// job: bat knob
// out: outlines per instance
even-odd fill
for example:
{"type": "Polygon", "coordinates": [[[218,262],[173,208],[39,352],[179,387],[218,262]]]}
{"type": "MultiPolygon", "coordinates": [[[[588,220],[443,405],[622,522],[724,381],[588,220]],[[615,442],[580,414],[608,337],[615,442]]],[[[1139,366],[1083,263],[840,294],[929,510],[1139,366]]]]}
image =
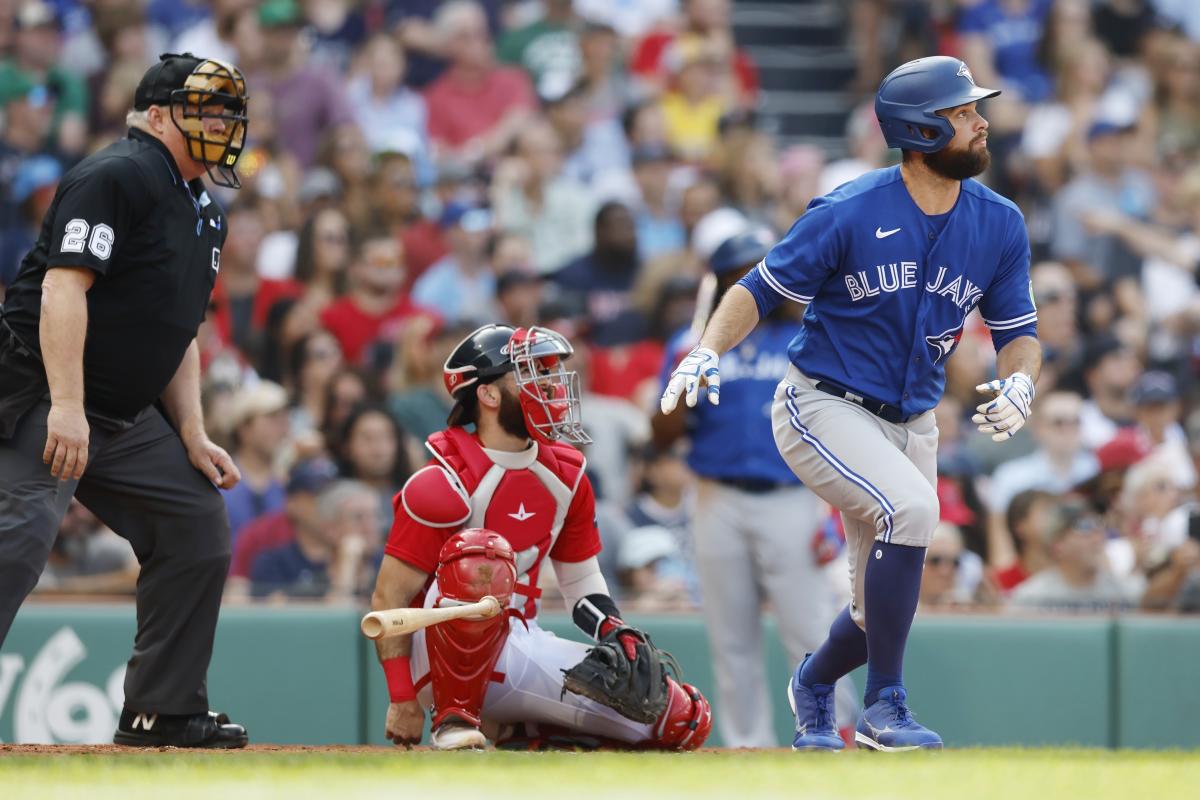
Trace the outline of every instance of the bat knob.
{"type": "Polygon", "coordinates": [[[497,615],[502,612],[503,609],[498,599],[493,596],[489,595],[485,597],[480,601],[488,604],[488,608],[481,616],[485,618],[490,618],[497,615]]]}
{"type": "Polygon", "coordinates": [[[364,636],[372,640],[380,638],[383,635],[385,627],[384,621],[376,614],[373,612],[365,615],[360,622],[360,629],[364,636]]]}

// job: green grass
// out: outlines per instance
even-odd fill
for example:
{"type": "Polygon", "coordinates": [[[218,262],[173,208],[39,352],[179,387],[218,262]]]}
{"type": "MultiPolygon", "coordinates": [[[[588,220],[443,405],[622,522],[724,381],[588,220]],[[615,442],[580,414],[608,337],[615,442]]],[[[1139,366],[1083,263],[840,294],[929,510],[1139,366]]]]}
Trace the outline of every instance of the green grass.
{"type": "Polygon", "coordinates": [[[374,800],[450,800],[458,797],[485,800],[552,798],[559,800],[720,797],[741,800],[765,797],[802,798],[806,800],[881,800],[910,797],[925,800],[1055,800],[1162,799],[1200,797],[1200,752],[1148,752],[1053,749],[966,749],[936,753],[892,756],[863,753],[800,755],[784,751],[755,752],[715,751],[692,754],[455,753],[411,752],[273,752],[32,755],[0,754],[0,797],[13,800],[58,798],[188,800],[241,800],[245,798],[345,800],[362,797],[374,800]]]}

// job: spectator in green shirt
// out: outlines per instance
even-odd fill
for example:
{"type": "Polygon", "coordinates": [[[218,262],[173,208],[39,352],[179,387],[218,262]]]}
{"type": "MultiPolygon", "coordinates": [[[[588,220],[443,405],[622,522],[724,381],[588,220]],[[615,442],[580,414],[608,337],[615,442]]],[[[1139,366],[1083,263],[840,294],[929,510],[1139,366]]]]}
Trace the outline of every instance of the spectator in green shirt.
{"type": "Polygon", "coordinates": [[[38,86],[44,86],[55,98],[55,111],[48,145],[68,157],[82,155],[86,144],[87,89],[82,78],[63,69],[58,64],[62,39],[60,23],[53,7],[43,2],[31,2],[22,6],[15,19],[16,33],[12,58],[0,62],[0,86],[26,79],[38,86]]]}
{"type": "Polygon", "coordinates": [[[540,19],[526,26],[508,31],[499,40],[497,51],[499,59],[503,62],[524,68],[529,74],[535,86],[540,88],[542,80],[548,76],[555,76],[568,83],[580,73],[581,63],[577,32],[583,26],[572,10],[572,0],[543,0],[544,14],[540,19]]]}

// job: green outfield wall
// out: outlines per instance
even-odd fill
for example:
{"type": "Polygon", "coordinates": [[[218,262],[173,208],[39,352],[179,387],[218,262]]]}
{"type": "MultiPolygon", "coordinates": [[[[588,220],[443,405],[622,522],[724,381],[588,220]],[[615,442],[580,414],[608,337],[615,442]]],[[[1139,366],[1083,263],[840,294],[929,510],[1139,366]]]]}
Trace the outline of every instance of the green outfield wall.
{"type": "MultiPolygon", "coordinates": [[[[1001,616],[920,617],[910,637],[905,678],[921,721],[939,731],[950,745],[1079,745],[1142,748],[1200,747],[1200,684],[1200,620],[1148,617],[1053,619],[1020,619],[1001,616]]],[[[209,681],[211,702],[246,724],[254,741],[280,743],[381,743],[388,695],[370,643],[358,635],[359,608],[294,607],[226,608],[222,613],[209,681]]],[[[110,737],[122,701],[121,681],[134,630],[133,608],[128,605],[54,605],[29,605],[20,612],[0,655],[0,742],[101,742],[110,737]]],[[[636,617],[632,622],[653,632],[656,644],[675,653],[687,679],[712,698],[713,679],[703,623],[697,617],[636,617]]],[[[789,742],[791,726],[784,694],[790,666],[772,626],[765,647],[779,743],[789,742]]],[[[544,626],[560,635],[579,638],[566,615],[547,615],[544,626]]]]}

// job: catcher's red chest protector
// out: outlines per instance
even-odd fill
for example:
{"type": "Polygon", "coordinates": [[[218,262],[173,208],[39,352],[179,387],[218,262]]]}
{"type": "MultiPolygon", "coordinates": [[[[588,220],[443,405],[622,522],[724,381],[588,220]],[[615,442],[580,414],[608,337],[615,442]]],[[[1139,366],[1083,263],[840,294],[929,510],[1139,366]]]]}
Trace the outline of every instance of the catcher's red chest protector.
{"type": "Polygon", "coordinates": [[[469,498],[470,515],[464,526],[470,528],[482,528],[500,533],[514,550],[518,580],[514,593],[524,598],[524,602],[515,599],[522,617],[535,617],[540,593],[537,584],[542,564],[562,529],[569,508],[584,471],[585,458],[570,445],[538,444],[535,458],[532,450],[519,453],[487,453],[473,435],[460,428],[453,427],[429,436],[427,446],[440,464],[457,477],[469,498]]]}

